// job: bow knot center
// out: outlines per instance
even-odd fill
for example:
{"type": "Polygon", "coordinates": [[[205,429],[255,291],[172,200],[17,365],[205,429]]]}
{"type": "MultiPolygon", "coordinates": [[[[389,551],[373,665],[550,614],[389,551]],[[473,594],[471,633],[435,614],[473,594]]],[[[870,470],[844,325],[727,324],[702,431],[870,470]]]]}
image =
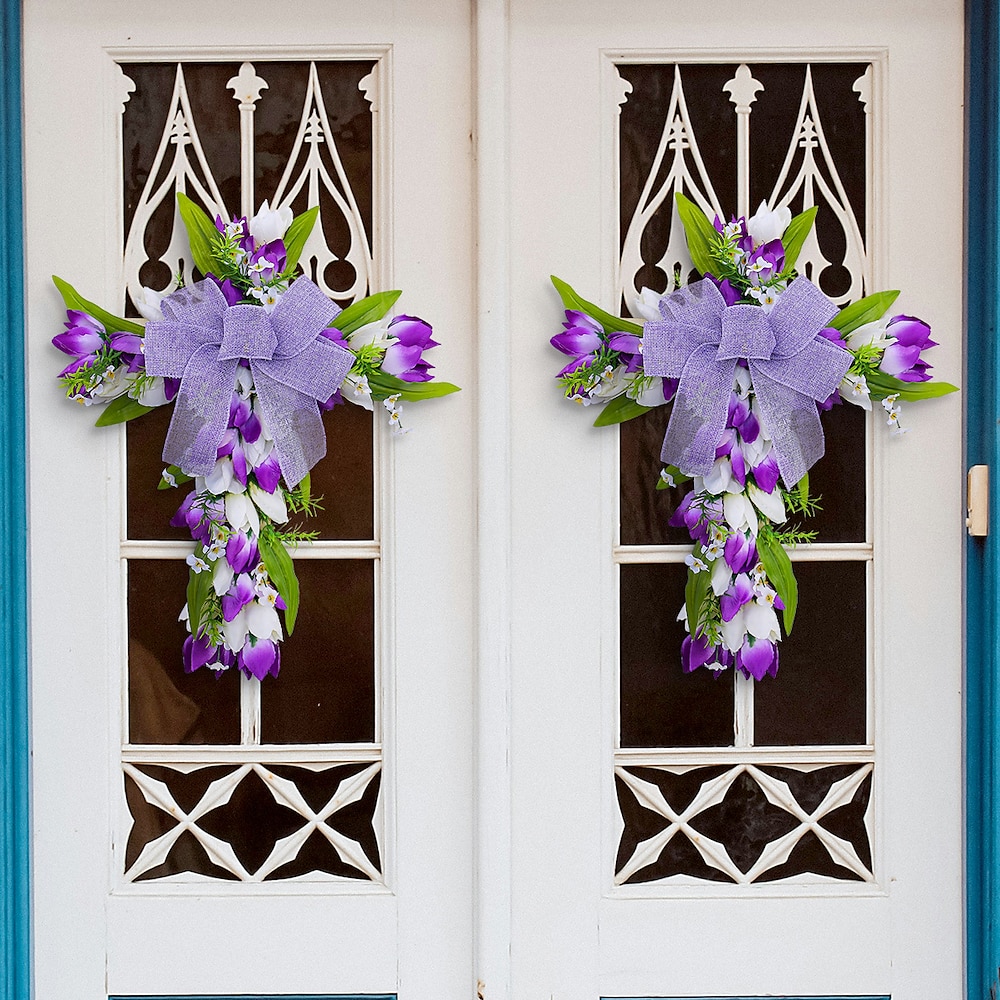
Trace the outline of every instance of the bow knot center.
{"type": "Polygon", "coordinates": [[[721,335],[717,356],[717,360],[732,360],[741,358],[760,360],[770,359],[776,345],[776,338],[769,322],[768,315],[761,307],[752,305],[735,305],[727,308],[721,314],[721,335]]]}
{"type": "Polygon", "coordinates": [[[219,355],[219,361],[239,359],[271,360],[278,345],[278,338],[272,326],[269,315],[261,306],[240,304],[229,307],[223,315],[223,335],[219,355]]]}

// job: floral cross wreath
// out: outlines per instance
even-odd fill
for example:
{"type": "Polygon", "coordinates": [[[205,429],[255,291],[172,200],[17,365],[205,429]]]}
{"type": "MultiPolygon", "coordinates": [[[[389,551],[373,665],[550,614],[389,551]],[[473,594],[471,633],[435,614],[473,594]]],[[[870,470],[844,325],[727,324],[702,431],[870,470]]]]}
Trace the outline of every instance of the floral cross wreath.
{"type": "Polygon", "coordinates": [[[101,405],[100,426],[125,422],[171,402],[174,409],[163,452],[166,463],[158,489],[194,483],[170,524],[188,528],[196,546],[187,559],[190,570],[186,604],[180,615],[190,633],[183,646],[183,666],[188,673],[206,666],[218,675],[234,666],[258,680],[279,674],[282,627],[291,635],[299,606],[299,586],[288,548],[317,535],[288,524],[292,515],[313,515],[320,507],[310,493],[310,469],[327,453],[321,413],[347,400],[370,409],[381,402],[393,431],[401,435],[401,402],[447,395],[458,387],[435,381],[423,352],[436,346],[430,325],[417,317],[388,314],[401,292],[381,291],[342,310],[296,267],[319,210],[317,206],[294,219],[290,208],[271,210],[266,200],[253,219],[214,220],[183,194],[178,193],[178,209],[187,229],[193,261],[205,279],[163,295],[145,287],[137,306],[146,324],[116,316],[82,297],[63,279],[53,278],[67,306],[66,330],[53,338],[53,345],[75,359],[58,375],[69,398],[84,406],[101,405]]]}
{"type": "Polygon", "coordinates": [[[643,323],[615,317],[583,299],[565,282],[552,277],[566,309],[565,331],[551,338],[552,345],[572,359],[557,375],[567,397],[580,404],[602,406],[594,425],[614,425],[641,415],[656,406],[673,403],[660,459],[665,463],[656,489],[692,484],[668,523],[686,527],[695,545],[685,560],[689,572],[680,616],[688,633],[681,647],[681,664],[686,673],[703,666],[717,673],[732,667],[757,680],[777,674],[781,629],[776,612],[781,610],[785,633],[791,633],[797,604],[797,584],[785,546],[814,540],[815,533],[787,527],[788,514],[808,517],[819,508],[809,492],[808,470],[825,452],[820,415],[843,400],[871,410],[873,400],[880,401],[892,434],[901,434],[900,401],[919,401],[956,391],[955,385],[932,381],[923,352],[936,345],[925,321],[906,315],[886,316],[899,292],[874,293],[839,310],[816,285],[795,272],[795,262],[815,221],[815,206],[793,218],[787,208],[769,210],[764,202],[750,219],[711,220],[679,192],[675,197],[692,261],[702,279],[659,295],[644,287],[640,303],[643,323]]]}

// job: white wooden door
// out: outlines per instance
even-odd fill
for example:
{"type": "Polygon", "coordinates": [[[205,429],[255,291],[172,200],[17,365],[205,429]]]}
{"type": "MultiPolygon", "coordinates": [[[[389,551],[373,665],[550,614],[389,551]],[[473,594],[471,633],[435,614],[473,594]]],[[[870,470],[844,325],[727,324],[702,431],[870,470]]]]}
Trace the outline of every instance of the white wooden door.
{"type": "MultiPolygon", "coordinates": [[[[662,283],[674,250],[655,217],[669,218],[675,173],[689,197],[713,187],[725,217],[791,191],[802,168],[821,212],[841,229],[826,257],[839,264],[852,251],[850,213],[865,246],[869,289],[901,288],[903,311],[934,319],[938,376],[958,381],[962,355],[962,7],[937,3],[816,3],[766,10],[741,4],[512,3],[510,53],[512,310],[513,522],[513,995],[517,997],[892,996],[895,1000],[962,996],[960,399],[907,408],[908,435],[891,440],[876,414],[844,440],[828,431],[828,455],[813,470],[813,486],[823,497],[820,538],[795,554],[802,604],[777,677],[756,684],[681,674],[677,651],[685,551],[662,524],[667,508],[652,499],[665,420],[643,429],[593,429],[585,411],[561,399],[550,378],[559,367],[543,346],[562,318],[556,297],[538,278],[552,272],[612,312],[642,284],[662,283]],[[823,801],[846,779],[854,826],[824,819],[823,801]],[[871,178],[839,216],[830,160],[848,188],[848,175],[871,178]],[[766,859],[780,838],[799,839],[801,853],[766,859]],[[871,854],[829,864],[846,841],[871,854]],[[852,152],[836,149],[852,126],[861,134],[852,152]],[[639,240],[630,228],[645,211],[654,218],[639,240]],[[749,178],[738,171],[739,151],[749,138],[749,178]],[[747,97],[742,64],[761,85],[747,97]],[[808,180],[807,152],[826,180],[808,180]]],[[[839,295],[849,284],[832,272],[819,279],[839,295]]],[[[858,418],[842,406],[833,420],[858,418]]]]}
{"type": "Polygon", "coordinates": [[[163,427],[128,431],[159,438],[147,446],[68,404],[53,377],[60,367],[49,342],[65,318],[48,276],[55,272],[116,313],[136,282],[162,288],[166,241],[155,235],[155,215],[170,215],[176,187],[241,215],[241,126],[250,125],[258,186],[250,202],[292,200],[297,181],[319,193],[331,253],[350,261],[321,272],[343,301],[386,288],[405,288],[402,310],[426,317],[449,346],[437,351],[441,377],[468,387],[471,338],[464,304],[470,299],[469,241],[468,10],[464,3],[438,3],[430,19],[420,3],[305,3],[270,9],[184,3],[25,4],[32,517],[32,622],[35,993],[40,997],[254,994],[460,996],[470,980],[472,596],[468,588],[472,524],[466,477],[472,393],[409,411],[411,436],[393,440],[384,418],[347,405],[329,440],[322,539],[298,551],[303,610],[279,677],[267,684],[183,673],[178,626],[186,544],[166,523],[181,494],[161,504],[156,491],[163,427]]]}
{"type": "MultiPolygon", "coordinates": [[[[625,460],[659,443],[598,429],[560,397],[549,340],[562,314],[547,277],[553,271],[614,312],[618,307],[623,243],[678,80],[738,143],[734,109],[720,86],[745,63],[766,82],[747,121],[751,150],[793,142],[787,123],[762,135],[765,101],[784,86],[793,126],[808,66],[815,67],[818,110],[835,133],[824,81],[860,66],[847,98],[861,108],[864,142],[853,153],[869,288],[903,287],[902,308],[934,323],[937,373],[957,382],[961,361],[962,11],[957,3],[823,4],[748,15],[745,6],[575,0],[468,5],[456,2],[310,3],[265,15],[188,3],[75,6],[38,0],[25,10],[31,441],[36,995],[47,997],[390,994],[418,998],[488,997],[892,996],[896,1000],[961,996],[960,409],[956,397],[907,410],[908,437],[890,442],[874,419],[847,427],[846,473],[830,476],[823,506],[855,513],[796,559],[817,609],[770,691],[681,674],[668,640],[641,672],[622,643],[642,640],[629,613],[647,576],[671,594],[685,550],[652,534],[638,486],[654,487],[625,460]],[[126,588],[139,566],[184,560],[177,541],[131,535],[122,434],[95,428],[59,396],[50,339],[62,321],[48,274],[56,272],[104,303],[121,296],[125,217],[120,142],[125,65],[254,64],[371,61],[366,100],[376,144],[372,182],[374,287],[403,287],[402,305],[435,323],[438,371],[467,391],[409,411],[415,433],[400,442],[377,436],[372,535],[331,538],[301,562],[370,560],[378,670],[370,739],[335,742],[166,750],[129,739],[126,588]],[[320,770],[378,762],[378,877],[246,882],[178,876],[133,880],[123,763],[154,776],[250,762],[284,777],[296,763],[320,770]],[[769,775],[805,801],[810,774],[856,781],[849,834],[860,868],[747,881],[753,846],[731,852],[730,876],[667,858],[654,842],[674,821],[634,803],[638,784],[697,783],[699,767],[726,777],[714,821],[741,830],[748,809],[768,810],[758,774],[769,775]],[[478,37],[476,83],[479,201],[472,199],[469,37],[478,37]],[[654,151],[638,154],[624,197],[622,143],[644,132],[654,151]],[[828,679],[832,635],[846,645],[844,692],[828,679]],[[838,586],[853,587],[853,606],[831,619],[822,606],[838,586]],[[478,871],[473,875],[472,801],[478,800],[478,871]],[[661,739],[679,717],[701,731],[661,739]],[[827,658],[809,666],[810,635],[827,658]],[[841,699],[842,728],[824,725],[841,699]],[[649,870],[632,863],[645,843],[649,870]]],[[[649,633],[669,634],[674,599],[647,600],[649,633]]],[[[735,172],[712,176],[725,212],[740,210],[735,172]]],[[[748,191],[775,182],[782,156],[746,179],[748,191]]]]}

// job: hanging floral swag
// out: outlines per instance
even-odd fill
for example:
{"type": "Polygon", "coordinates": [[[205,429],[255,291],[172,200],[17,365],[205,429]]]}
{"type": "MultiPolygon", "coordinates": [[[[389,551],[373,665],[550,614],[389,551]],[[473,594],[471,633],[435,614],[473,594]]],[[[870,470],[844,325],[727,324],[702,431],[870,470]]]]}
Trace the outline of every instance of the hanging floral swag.
{"type": "Polygon", "coordinates": [[[317,534],[289,524],[293,515],[312,515],[321,508],[310,492],[310,470],[327,452],[321,413],[347,400],[371,410],[381,403],[394,433],[401,433],[401,402],[445,395],[459,388],[434,379],[423,352],[436,346],[430,325],[415,316],[388,315],[401,292],[388,290],[362,299],[342,311],[309,278],[296,273],[299,258],[319,213],[315,207],[294,219],[290,208],[271,210],[266,202],[252,219],[214,220],[184,195],[178,193],[178,209],[187,230],[193,262],[205,279],[163,295],[145,287],[137,306],[146,324],[116,316],[80,296],[68,282],[52,277],[67,306],[66,328],[52,343],[74,359],[58,376],[69,398],[84,406],[100,405],[99,427],[129,421],[170,402],[175,406],[162,455],[166,463],[158,489],[194,483],[170,524],[189,529],[196,546],[187,559],[190,570],[186,604],[180,615],[190,633],[183,646],[183,666],[188,673],[205,666],[219,674],[233,666],[258,680],[279,674],[282,627],[291,635],[299,606],[299,587],[289,549],[317,534]]]}
{"type": "Polygon", "coordinates": [[[926,322],[907,315],[887,315],[899,292],[879,291],[839,310],[815,284],[795,272],[795,262],[815,222],[815,206],[792,219],[789,209],[769,210],[764,202],[751,218],[710,219],[680,192],[675,199],[693,264],[703,278],[660,295],[642,288],[638,322],[613,316],[581,298],[567,283],[552,277],[566,309],[565,331],[551,338],[552,345],[572,359],[557,375],[567,397],[578,404],[601,406],[595,426],[615,425],[672,402],[661,458],[664,463],[657,490],[689,483],[690,488],[668,523],[686,528],[695,544],[685,559],[688,569],[684,605],[679,614],[686,631],[680,662],[687,673],[702,666],[717,673],[732,667],[757,680],[777,674],[781,633],[776,611],[781,610],[785,634],[791,633],[797,605],[797,585],[786,547],[815,540],[815,533],[787,525],[789,515],[807,517],[819,509],[810,493],[808,470],[825,452],[820,414],[845,400],[871,411],[873,400],[880,402],[892,434],[901,434],[900,403],[946,395],[957,387],[932,380],[922,353],[935,345],[926,322]]]}

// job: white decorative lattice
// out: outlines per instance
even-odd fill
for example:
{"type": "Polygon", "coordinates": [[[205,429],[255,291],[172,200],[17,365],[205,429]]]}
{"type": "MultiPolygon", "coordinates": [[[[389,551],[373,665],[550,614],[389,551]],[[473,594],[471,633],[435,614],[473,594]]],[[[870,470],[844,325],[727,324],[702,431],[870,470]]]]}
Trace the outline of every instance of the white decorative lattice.
{"type": "Polygon", "coordinates": [[[692,266],[683,229],[678,216],[674,196],[676,192],[684,193],[710,216],[721,215],[722,210],[703,161],[688,111],[683,88],[680,66],[676,66],[673,87],[664,126],[655,157],[624,240],[619,271],[618,289],[632,315],[638,315],[639,290],[636,286],[636,278],[645,265],[641,247],[643,236],[652,219],[662,210],[671,213],[669,238],[665,252],[656,264],[666,275],[670,283],[678,270],[686,277],[692,266]],[[656,184],[666,161],[666,176],[656,184]]]}
{"type": "MultiPolygon", "coordinates": [[[[362,845],[337,828],[337,813],[360,801],[381,771],[381,762],[375,762],[345,777],[322,808],[315,810],[310,807],[296,783],[262,763],[244,763],[211,782],[189,812],[180,806],[168,783],[147,773],[141,766],[126,762],[123,771],[136,784],[146,803],[173,820],[162,833],[147,840],[124,875],[127,882],[137,880],[165,864],[182,834],[190,833],[204,850],[211,864],[245,882],[261,882],[281,867],[295,860],[304,844],[317,832],[325,837],[343,863],[356,871],[357,877],[379,882],[383,879],[379,868],[367,855],[362,845]],[[241,861],[231,842],[214,835],[203,828],[205,817],[228,806],[240,785],[252,775],[260,779],[278,805],[301,817],[302,823],[293,833],[275,841],[264,862],[251,871],[241,861]]],[[[238,830],[239,822],[233,822],[234,829],[238,830]]]]}
{"type": "MultiPolygon", "coordinates": [[[[272,208],[288,206],[304,192],[307,207],[320,206],[320,215],[300,259],[302,267],[328,295],[339,300],[362,298],[371,288],[373,260],[364,222],[335,141],[321,91],[315,62],[309,64],[308,83],[294,146],[274,195],[270,199],[272,208]],[[325,276],[328,265],[342,261],[350,265],[354,277],[342,287],[332,287],[325,276]],[[343,221],[348,231],[347,251],[339,256],[330,246],[326,233],[339,228],[343,221]],[[322,191],[329,195],[330,203],[321,198],[322,191]]],[[[156,291],[165,292],[176,288],[178,273],[189,283],[195,269],[188,250],[186,232],[176,208],[176,194],[181,191],[203,206],[210,216],[230,217],[238,206],[226,206],[203,147],[188,95],[183,64],[178,64],[172,96],[164,109],[164,125],[157,152],[126,237],[123,260],[123,282],[134,302],[141,298],[140,272],[148,263],[163,263],[169,270],[170,280],[156,291]],[[164,252],[149,256],[147,235],[157,211],[171,211],[173,220],[170,243],[164,252]]],[[[254,114],[269,84],[248,61],[226,85],[239,105],[241,170],[239,213],[249,217],[257,209],[254,187],[254,114]]],[[[360,84],[374,112],[377,108],[377,75],[373,71],[360,84]]],[[[123,92],[123,108],[128,95],[123,92]]]]}
{"type": "MultiPolygon", "coordinates": [[[[641,808],[663,819],[660,830],[637,843],[628,858],[620,858],[614,881],[618,884],[646,880],[640,873],[656,864],[673,838],[686,838],[706,867],[721,873],[723,880],[741,884],[752,883],[788,862],[792,852],[806,834],[813,833],[827,853],[832,864],[859,881],[870,882],[875,880],[869,865],[860,855],[856,844],[833,833],[823,824],[834,812],[851,804],[874,769],[868,762],[851,769],[846,776],[831,779],[818,805],[809,810],[800,803],[789,784],[761,766],[740,763],[718,773],[715,767],[684,808],[673,809],[660,787],[626,767],[618,766],[614,772],[641,808]],[[708,810],[721,806],[728,797],[740,798],[740,790],[734,787],[741,775],[747,775],[778,814],[790,818],[783,824],[792,828],[768,840],[752,862],[742,868],[735,861],[733,846],[746,832],[738,827],[733,828],[730,846],[697,828],[708,810]]],[[[855,822],[856,841],[864,844],[870,857],[867,829],[862,821],[855,822]]],[[[655,769],[668,775],[681,774],[693,769],[664,767],[655,769]]],[[[807,866],[791,875],[803,875],[811,870],[807,866]]],[[[630,835],[627,822],[622,840],[630,835]]],[[[686,877],[680,871],[672,877],[686,877]]]]}
{"type": "MultiPolygon", "coordinates": [[[[710,137],[696,135],[685,101],[681,65],[675,65],[672,92],[659,145],[625,235],[619,267],[618,289],[632,315],[639,315],[637,277],[650,262],[665,272],[669,284],[678,270],[685,277],[692,267],[674,201],[675,192],[683,192],[711,217],[724,215],[698,146],[710,137]],[[659,227],[669,233],[665,252],[657,262],[644,260],[642,249],[645,234],[655,219],[659,227]],[[656,217],[669,212],[669,224],[656,217]]],[[[848,275],[847,283],[830,297],[840,306],[861,297],[869,281],[869,265],[864,238],[828,144],[816,100],[811,67],[807,66],[799,111],[789,139],[783,165],[768,202],[770,208],[791,206],[795,213],[819,204],[828,227],[830,218],[842,232],[845,249],[840,264],[848,275]]],[[[736,118],[736,156],[734,166],[737,196],[736,215],[750,215],[757,207],[750,204],[751,176],[750,150],[753,106],[764,86],[743,63],[723,86],[736,118]]],[[[797,270],[819,284],[825,271],[832,266],[814,227],[799,256],[797,270]]],[[[871,68],[854,84],[867,116],[871,99],[871,68]]],[[[870,149],[864,154],[870,163],[870,149]]]]}

